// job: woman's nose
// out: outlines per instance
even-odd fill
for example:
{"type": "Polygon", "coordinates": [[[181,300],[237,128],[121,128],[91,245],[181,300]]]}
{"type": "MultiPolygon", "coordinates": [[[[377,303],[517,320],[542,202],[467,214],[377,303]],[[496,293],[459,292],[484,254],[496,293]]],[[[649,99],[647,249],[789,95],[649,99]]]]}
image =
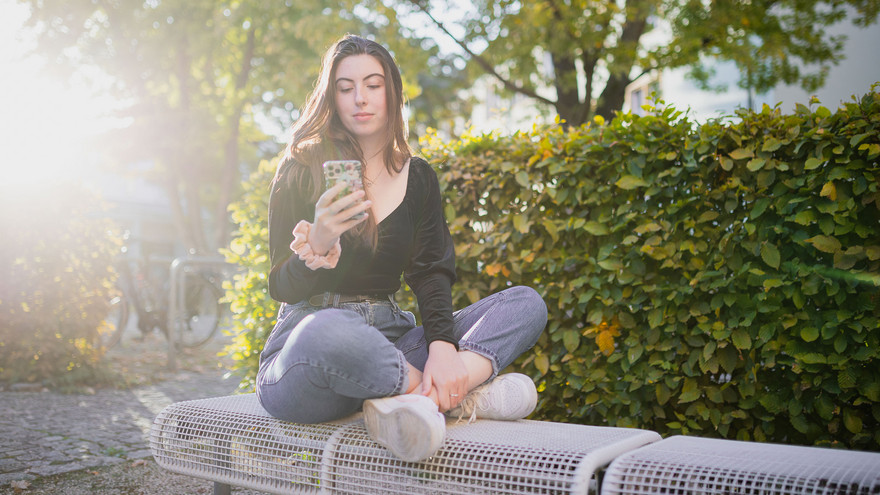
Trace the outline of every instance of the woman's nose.
{"type": "Polygon", "coordinates": [[[366,92],[359,88],[357,90],[356,88],[355,100],[357,105],[361,106],[365,104],[366,104],[366,92]]]}

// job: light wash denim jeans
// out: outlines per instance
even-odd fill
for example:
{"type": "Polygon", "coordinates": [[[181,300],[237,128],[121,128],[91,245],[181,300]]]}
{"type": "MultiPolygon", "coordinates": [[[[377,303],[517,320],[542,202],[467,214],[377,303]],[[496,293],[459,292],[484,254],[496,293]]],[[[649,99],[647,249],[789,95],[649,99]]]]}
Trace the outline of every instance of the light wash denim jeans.
{"type": "MultiPolygon", "coordinates": [[[[413,314],[400,308],[391,300],[383,302],[346,303],[330,308],[313,307],[306,301],[295,304],[282,304],[276,324],[261,353],[256,388],[257,395],[264,408],[275,417],[292,422],[313,423],[332,421],[349,415],[361,409],[364,400],[402,394],[408,389],[408,362],[420,370],[424,369],[428,354],[422,327],[416,326],[413,314]]],[[[469,350],[489,359],[493,369],[492,378],[521,354],[533,346],[547,323],[547,309],[543,300],[532,288],[514,287],[495,294],[454,313],[454,332],[461,350],[469,350]]]]}

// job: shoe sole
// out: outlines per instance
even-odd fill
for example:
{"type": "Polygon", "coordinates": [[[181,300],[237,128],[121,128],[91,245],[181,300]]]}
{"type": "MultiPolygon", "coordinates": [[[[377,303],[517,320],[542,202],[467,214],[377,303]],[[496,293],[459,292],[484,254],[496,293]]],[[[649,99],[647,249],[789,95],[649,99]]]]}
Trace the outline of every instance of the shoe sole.
{"type": "MultiPolygon", "coordinates": [[[[400,459],[409,462],[416,462],[424,460],[433,455],[443,442],[443,435],[438,435],[432,426],[433,422],[444,421],[439,418],[430,418],[416,409],[398,406],[396,407],[385,399],[365,401],[363,409],[366,428],[371,438],[391,452],[400,459]]],[[[442,427],[445,429],[445,420],[442,427]]]]}
{"type": "Polygon", "coordinates": [[[525,375],[515,374],[501,376],[510,376],[506,380],[508,388],[514,384],[521,390],[522,397],[526,398],[527,406],[516,413],[505,417],[500,417],[496,419],[513,420],[523,419],[533,412],[537,404],[537,392],[533,381],[525,375]]]}
{"type": "Polygon", "coordinates": [[[521,382],[521,384],[525,389],[525,394],[528,398],[528,411],[519,418],[516,419],[522,419],[533,413],[536,408],[538,400],[538,396],[535,384],[530,378],[526,377],[529,382],[525,383],[521,382]]]}

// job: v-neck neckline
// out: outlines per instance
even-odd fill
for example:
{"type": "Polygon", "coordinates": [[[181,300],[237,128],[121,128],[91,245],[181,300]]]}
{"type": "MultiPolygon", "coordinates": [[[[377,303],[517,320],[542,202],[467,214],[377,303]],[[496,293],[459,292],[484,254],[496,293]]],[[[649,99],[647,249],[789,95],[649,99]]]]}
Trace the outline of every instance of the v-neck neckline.
{"type": "Polygon", "coordinates": [[[406,200],[409,194],[410,190],[410,182],[412,171],[413,160],[414,159],[410,158],[406,166],[407,170],[406,178],[406,182],[404,194],[399,203],[383,218],[377,221],[377,226],[380,225],[402,208],[401,207],[406,200]]]}

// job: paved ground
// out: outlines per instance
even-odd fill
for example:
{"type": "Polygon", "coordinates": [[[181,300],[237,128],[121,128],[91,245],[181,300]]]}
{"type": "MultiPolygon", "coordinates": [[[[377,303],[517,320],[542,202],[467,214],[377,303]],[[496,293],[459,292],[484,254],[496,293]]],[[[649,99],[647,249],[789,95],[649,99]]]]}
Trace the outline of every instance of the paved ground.
{"type": "Polygon", "coordinates": [[[127,341],[108,356],[113,362],[113,367],[132,387],[124,390],[112,389],[84,389],[79,393],[65,394],[44,390],[20,389],[0,391],[0,493],[19,493],[14,487],[24,481],[30,484],[43,477],[83,470],[90,470],[144,459],[152,463],[148,440],[149,429],[156,414],[169,404],[178,401],[233,394],[237,386],[236,379],[223,379],[224,372],[216,355],[223,342],[214,342],[205,348],[180,357],[177,372],[168,372],[165,340],[154,335],[143,342],[127,341]]]}

